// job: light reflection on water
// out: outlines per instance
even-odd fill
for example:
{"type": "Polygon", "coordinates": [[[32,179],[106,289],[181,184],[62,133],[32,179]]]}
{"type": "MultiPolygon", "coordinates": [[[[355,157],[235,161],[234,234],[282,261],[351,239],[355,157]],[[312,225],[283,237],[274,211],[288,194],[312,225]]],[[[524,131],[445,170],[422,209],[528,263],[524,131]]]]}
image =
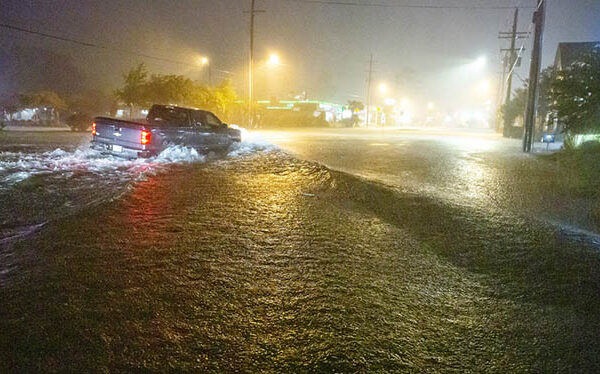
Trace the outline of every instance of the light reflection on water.
{"type": "Polygon", "coordinates": [[[233,159],[256,152],[276,149],[265,141],[253,143],[245,142],[232,146],[226,155],[202,154],[191,148],[179,146],[170,147],[157,156],[147,159],[125,159],[92,150],[86,145],[72,151],[67,151],[57,148],[43,152],[32,152],[27,146],[20,151],[13,146],[11,151],[0,151],[0,207],[0,239],[8,239],[25,235],[46,222],[72,213],[82,208],[119,197],[132,188],[133,184],[150,176],[170,170],[174,165],[201,164],[209,160],[233,159]]]}

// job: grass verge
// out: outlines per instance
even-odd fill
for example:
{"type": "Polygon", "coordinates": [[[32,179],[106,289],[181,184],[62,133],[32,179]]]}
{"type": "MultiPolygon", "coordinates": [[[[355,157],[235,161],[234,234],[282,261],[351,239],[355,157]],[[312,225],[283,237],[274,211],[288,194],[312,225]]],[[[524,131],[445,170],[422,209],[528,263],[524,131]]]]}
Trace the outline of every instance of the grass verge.
{"type": "Polygon", "coordinates": [[[552,160],[557,164],[562,185],[571,195],[589,199],[593,204],[591,217],[596,226],[600,227],[600,143],[592,142],[588,142],[577,148],[567,149],[561,152],[548,156],[552,160]]]}

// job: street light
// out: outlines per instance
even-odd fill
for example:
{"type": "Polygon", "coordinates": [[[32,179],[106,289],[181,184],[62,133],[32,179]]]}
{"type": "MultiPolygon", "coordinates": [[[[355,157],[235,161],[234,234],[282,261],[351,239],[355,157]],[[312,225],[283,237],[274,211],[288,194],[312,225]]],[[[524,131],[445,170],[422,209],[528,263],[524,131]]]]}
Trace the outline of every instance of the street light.
{"type": "Polygon", "coordinates": [[[210,61],[207,57],[203,56],[200,56],[198,60],[199,66],[200,64],[203,68],[207,66],[208,67],[207,70],[206,74],[207,76],[207,82],[210,87],[211,83],[211,70],[210,61]]]}
{"type": "Polygon", "coordinates": [[[397,102],[396,99],[392,98],[388,98],[384,99],[384,105],[387,106],[395,106],[397,102]]]}
{"type": "Polygon", "coordinates": [[[486,95],[490,93],[491,87],[489,80],[485,79],[479,83],[477,88],[479,93],[483,95],[486,95]]]}
{"type": "Polygon", "coordinates": [[[387,93],[388,89],[388,88],[387,84],[382,82],[382,83],[379,84],[379,90],[381,94],[383,94],[387,93]]]}
{"type": "Polygon", "coordinates": [[[269,57],[268,61],[267,62],[268,65],[275,66],[280,64],[280,59],[278,55],[274,53],[272,53],[269,57]]]}
{"type": "Polygon", "coordinates": [[[470,64],[471,69],[475,71],[480,71],[484,69],[487,63],[487,58],[484,56],[478,57],[475,61],[470,64]]]}

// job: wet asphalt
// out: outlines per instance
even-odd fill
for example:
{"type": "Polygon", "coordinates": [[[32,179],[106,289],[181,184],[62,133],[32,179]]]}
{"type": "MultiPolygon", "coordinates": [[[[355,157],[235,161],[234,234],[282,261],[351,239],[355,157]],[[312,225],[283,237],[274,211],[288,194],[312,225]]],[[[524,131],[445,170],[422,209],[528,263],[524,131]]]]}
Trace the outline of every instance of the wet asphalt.
{"type": "MultiPolygon", "coordinates": [[[[555,170],[543,159],[518,153],[518,143],[498,139],[489,134],[434,135],[421,132],[367,132],[359,130],[312,130],[308,131],[264,132],[262,136],[280,148],[262,147],[204,160],[143,167],[114,163],[110,168],[94,169],[95,156],[75,157],[78,171],[74,176],[62,169],[48,173],[46,165],[63,164],[64,155],[43,154],[59,146],[73,153],[83,138],[57,134],[44,146],[36,136],[0,140],[5,160],[20,152],[45,160],[33,188],[25,180],[5,182],[0,197],[5,225],[14,216],[11,200],[61,196],[49,190],[76,190],[69,206],[49,203],[38,207],[36,215],[28,215],[25,203],[14,204],[28,225],[45,223],[32,233],[0,244],[0,372],[471,372],[597,372],[600,368],[598,338],[600,331],[600,257],[593,223],[579,216],[587,204],[563,192],[555,170]],[[95,180],[110,196],[88,204],[95,180]]],[[[9,160],[3,166],[14,175],[21,170],[9,160]]]]}

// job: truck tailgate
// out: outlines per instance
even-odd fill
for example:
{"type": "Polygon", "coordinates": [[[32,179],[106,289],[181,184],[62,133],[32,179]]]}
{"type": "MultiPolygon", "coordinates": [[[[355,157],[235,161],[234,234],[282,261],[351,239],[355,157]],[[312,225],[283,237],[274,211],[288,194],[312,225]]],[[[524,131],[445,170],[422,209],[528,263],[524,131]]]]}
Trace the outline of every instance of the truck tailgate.
{"type": "Polygon", "coordinates": [[[147,149],[147,145],[142,144],[141,139],[143,130],[148,130],[147,125],[142,123],[99,117],[94,120],[96,132],[93,141],[94,143],[120,147],[142,151],[147,149]]]}

